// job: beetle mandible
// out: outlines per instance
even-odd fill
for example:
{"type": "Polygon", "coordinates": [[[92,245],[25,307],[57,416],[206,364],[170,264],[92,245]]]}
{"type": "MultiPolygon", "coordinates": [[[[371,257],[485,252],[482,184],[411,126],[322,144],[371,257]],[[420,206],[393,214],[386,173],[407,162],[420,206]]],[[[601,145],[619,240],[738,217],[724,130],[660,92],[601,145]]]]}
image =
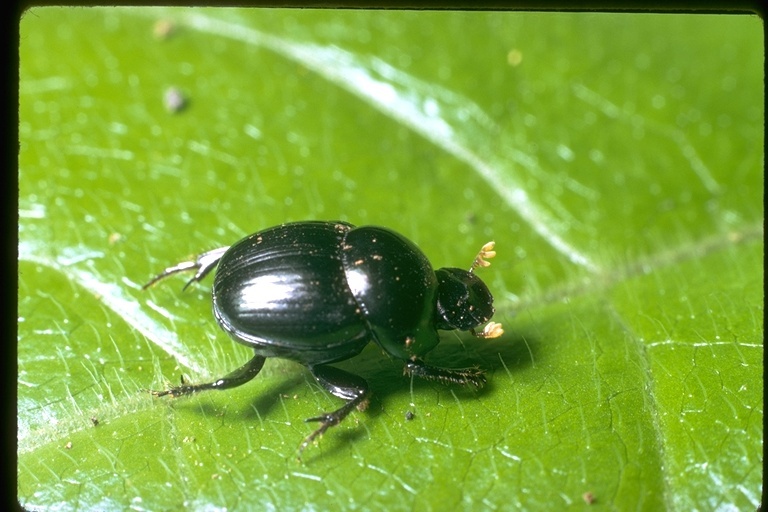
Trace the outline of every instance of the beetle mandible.
{"type": "Polygon", "coordinates": [[[332,426],[339,424],[354,408],[365,410],[370,398],[368,383],[360,377],[328,364],[356,356],[371,340],[392,357],[404,361],[404,374],[436,381],[480,387],[486,382],[483,372],[479,368],[450,369],[426,365],[421,358],[439,343],[438,330],[463,330],[481,338],[494,338],[503,335],[501,324],[490,322],[479,333],[475,329],[489,321],[494,313],[493,298],[485,283],[473,273],[476,268],[491,265],[487,260],[495,256],[493,241],[484,245],[468,270],[453,268],[433,269],[425,255],[409,240],[389,229],[372,226],[356,227],[345,222],[306,221],[285,224],[257,232],[228,247],[222,247],[201,254],[196,259],[169,267],[148,282],[143,289],[173,274],[186,271],[195,271],[184,287],[201,280],[218,266],[212,289],[213,313],[220,327],[236,341],[252,348],[255,354],[247,363],[222,378],[203,384],[185,384],[162,391],[153,391],[153,395],[178,397],[210,389],[230,389],[248,382],[257,375],[268,357],[286,358],[305,365],[320,385],[332,394],[346,401],[340,409],[305,420],[321,424],[299,445],[299,456],[310,443],[332,426]]]}

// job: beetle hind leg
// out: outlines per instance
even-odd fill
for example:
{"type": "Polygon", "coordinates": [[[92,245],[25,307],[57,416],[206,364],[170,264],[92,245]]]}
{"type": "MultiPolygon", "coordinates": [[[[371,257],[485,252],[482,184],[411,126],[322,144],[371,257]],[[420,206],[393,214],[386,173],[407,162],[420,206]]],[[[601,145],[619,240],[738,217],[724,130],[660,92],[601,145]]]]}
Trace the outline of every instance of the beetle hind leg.
{"type": "Polygon", "coordinates": [[[183,289],[185,289],[194,282],[198,282],[205,278],[210,271],[217,266],[224,253],[230,248],[228,246],[215,249],[201,254],[193,261],[182,262],[165,269],[142,287],[142,289],[146,289],[161,280],[171,275],[182,272],[192,270],[196,271],[193,277],[188,280],[183,289]]]}
{"type": "Polygon", "coordinates": [[[252,359],[242,366],[223,377],[211,382],[195,385],[185,384],[162,391],[151,391],[152,394],[159,397],[169,395],[175,398],[211,389],[217,389],[222,390],[237,387],[253,379],[259,373],[263,366],[266,358],[257,354],[252,359]]]}
{"type": "Polygon", "coordinates": [[[305,420],[307,422],[321,422],[320,427],[306,437],[299,447],[298,454],[299,460],[304,449],[329,428],[338,424],[356,408],[362,411],[369,405],[370,393],[367,382],[358,376],[331,366],[318,365],[309,367],[311,372],[319,384],[332,394],[347,401],[343,406],[335,411],[305,420]]]}

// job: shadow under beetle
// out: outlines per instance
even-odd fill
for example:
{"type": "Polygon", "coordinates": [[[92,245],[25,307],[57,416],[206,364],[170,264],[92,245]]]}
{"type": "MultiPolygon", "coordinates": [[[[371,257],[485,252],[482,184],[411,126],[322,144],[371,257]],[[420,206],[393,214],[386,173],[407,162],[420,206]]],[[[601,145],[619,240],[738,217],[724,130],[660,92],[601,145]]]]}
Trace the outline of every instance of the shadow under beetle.
{"type": "Polygon", "coordinates": [[[494,312],[492,295],[483,281],[473,273],[476,268],[491,265],[486,259],[494,258],[493,241],[484,245],[469,269],[445,268],[434,270],[424,254],[409,240],[386,228],[370,226],[358,227],[342,222],[305,221],[280,225],[252,234],[230,247],[223,247],[203,253],[195,261],[185,262],[167,268],[145,285],[145,289],[168,276],[185,271],[196,271],[183,288],[201,280],[218,265],[212,289],[213,313],[220,326],[236,341],[254,349],[254,357],[236,370],[212,382],[194,385],[185,384],[162,391],[153,391],[153,395],[178,397],[210,389],[230,389],[241,385],[256,377],[268,357],[286,358],[306,365],[318,383],[332,394],[346,401],[338,410],[305,420],[321,424],[299,445],[299,457],[306,447],[329,428],[340,423],[354,408],[365,410],[371,395],[367,382],[359,376],[328,365],[358,355],[371,340],[391,356],[404,361],[404,374],[437,381],[481,387],[486,381],[480,368],[451,369],[429,366],[420,358],[439,343],[438,330],[467,330],[479,338],[494,338],[504,334],[501,325],[490,321],[480,333],[474,330],[490,320],[494,312]]]}

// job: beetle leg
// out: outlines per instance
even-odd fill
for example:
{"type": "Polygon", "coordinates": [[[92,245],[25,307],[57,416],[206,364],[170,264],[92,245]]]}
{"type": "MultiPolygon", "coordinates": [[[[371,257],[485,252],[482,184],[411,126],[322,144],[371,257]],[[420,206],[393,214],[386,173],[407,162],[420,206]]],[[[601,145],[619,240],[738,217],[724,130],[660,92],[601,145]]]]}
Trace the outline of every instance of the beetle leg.
{"type": "Polygon", "coordinates": [[[365,410],[368,405],[370,394],[367,382],[358,376],[331,366],[320,365],[308,367],[319,384],[332,394],[347,401],[341,408],[329,413],[324,413],[319,416],[307,419],[306,422],[321,422],[320,427],[304,439],[299,448],[299,458],[306,447],[329,428],[338,424],[355,408],[365,410]]]}
{"type": "Polygon", "coordinates": [[[463,385],[470,384],[478,388],[482,387],[486,383],[486,379],[482,370],[476,367],[460,369],[450,369],[426,365],[421,360],[416,359],[406,362],[404,368],[404,375],[415,376],[428,380],[439,381],[445,384],[458,384],[463,385]]]}
{"type": "Polygon", "coordinates": [[[212,389],[217,389],[222,390],[237,387],[253,379],[259,373],[262,368],[266,358],[257,354],[244,365],[223,377],[208,383],[194,385],[188,384],[184,384],[182,378],[182,385],[162,391],[151,391],[152,394],[159,397],[161,396],[170,395],[174,398],[191,394],[201,391],[212,389]]]}
{"type": "Polygon", "coordinates": [[[225,253],[230,248],[228,246],[215,249],[201,254],[193,261],[183,262],[167,268],[144,285],[141,289],[146,289],[161,280],[171,275],[182,272],[192,270],[196,270],[195,275],[187,281],[183,289],[186,289],[191,283],[201,281],[218,263],[225,253]]]}

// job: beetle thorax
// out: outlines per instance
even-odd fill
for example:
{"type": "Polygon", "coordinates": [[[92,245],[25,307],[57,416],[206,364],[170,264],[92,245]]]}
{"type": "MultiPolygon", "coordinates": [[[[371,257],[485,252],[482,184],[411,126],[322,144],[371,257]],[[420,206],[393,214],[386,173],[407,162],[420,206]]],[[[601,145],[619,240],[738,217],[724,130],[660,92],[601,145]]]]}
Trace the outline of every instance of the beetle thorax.
{"type": "Polygon", "coordinates": [[[376,343],[392,356],[403,359],[422,355],[436,346],[439,341],[435,326],[435,310],[437,291],[437,281],[433,270],[425,255],[410,241],[387,229],[368,226],[354,229],[347,233],[342,248],[342,259],[348,285],[363,314],[376,343]]]}

